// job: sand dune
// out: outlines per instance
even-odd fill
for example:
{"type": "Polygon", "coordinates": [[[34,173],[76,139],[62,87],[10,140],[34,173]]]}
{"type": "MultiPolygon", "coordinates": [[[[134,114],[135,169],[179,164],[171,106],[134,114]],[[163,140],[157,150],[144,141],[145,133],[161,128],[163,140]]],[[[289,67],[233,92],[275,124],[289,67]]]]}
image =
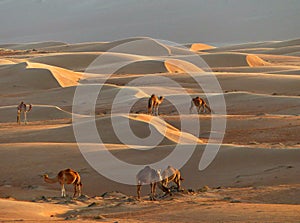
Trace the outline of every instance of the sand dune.
{"type": "Polygon", "coordinates": [[[287,66],[280,65],[276,66],[267,66],[249,67],[229,67],[215,68],[211,70],[218,72],[233,73],[262,73],[262,75],[265,73],[276,73],[278,72],[284,74],[294,70],[296,70],[300,67],[296,66],[287,66]]]}
{"type": "Polygon", "coordinates": [[[28,63],[28,66],[26,66],[30,69],[42,69],[49,70],[60,85],[62,87],[68,87],[72,86],[77,85],[82,75],[78,73],[75,73],[71,71],[56,67],[52,66],[48,66],[43,64],[35,63],[28,63]]]}
{"type": "Polygon", "coordinates": [[[120,53],[140,55],[147,56],[167,56],[172,54],[175,55],[187,55],[191,54],[190,49],[193,46],[193,51],[197,51],[212,48],[214,47],[209,45],[199,43],[184,45],[177,45],[174,43],[170,43],[166,41],[162,41],[146,37],[138,37],[136,38],[130,38],[108,42],[81,43],[75,44],[69,44],[60,46],[48,47],[42,49],[47,51],[62,52],[116,52],[120,53]],[[141,48],[141,44],[143,45],[141,48]]]}
{"type": "Polygon", "coordinates": [[[211,49],[209,49],[205,50],[205,51],[213,53],[220,52],[236,51],[241,50],[250,50],[254,48],[268,48],[269,50],[268,44],[278,43],[276,42],[278,41],[263,41],[265,42],[260,42],[246,43],[233,45],[227,46],[218,47],[211,49]]]}
{"type": "Polygon", "coordinates": [[[166,56],[170,54],[170,50],[165,46],[154,39],[146,37],[137,37],[135,38],[129,38],[110,42],[90,43],[71,44],[64,46],[54,47],[50,47],[44,48],[44,50],[64,52],[105,52],[107,51],[112,52],[116,52],[130,54],[130,53],[139,55],[152,56],[166,56]]]}
{"type": "Polygon", "coordinates": [[[279,48],[283,47],[296,46],[297,48],[297,45],[300,45],[300,39],[293,39],[291,40],[287,40],[268,43],[264,44],[266,46],[272,48],[279,48]]]}
{"type": "Polygon", "coordinates": [[[52,74],[50,70],[42,68],[30,68],[28,63],[24,62],[19,64],[14,64],[5,68],[0,70],[0,74],[2,82],[2,94],[9,94],[17,92],[34,91],[44,89],[56,88],[60,86],[56,79],[52,74]]]}
{"type": "Polygon", "coordinates": [[[299,53],[300,49],[300,46],[284,46],[286,47],[272,48],[265,50],[257,50],[253,51],[254,53],[263,54],[280,55],[287,55],[299,53]]]}
{"type": "Polygon", "coordinates": [[[119,69],[114,72],[116,74],[149,74],[160,73],[164,73],[168,72],[169,69],[166,67],[163,61],[149,60],[139,61],[133,62],[119,69]]]}
{"type": "Polygon", "coordinates": [[[298,69],[290,69],[292,70],[277,71],[271,72],[269,73],[275,74],[279,74],[294,75],[300,75],[300,70],[298,69]]]}
{"type": "MultiPolygon", "coordinates": [[[[195,154],[182,170],[182,175],[185,179],[184,188],[193,188],[196,190],[207,184],[210,187],[227,186],[237,187],[271,185],[298,183],[297,172],[300,169],[298,159],[299,151],[296,149],[271,149],[253,148],[230,146],[222,146],[219,154],[209,168],[204,171],[198,171],[197,166],[204,148],[204,146],[198,145],[195,154]],[[191,172],[190,168],[195,168],[195,171],[191,172]],[[235,165],[231,165],[234,161],[235,165]]],[[[40,143],[2,143],[0,146],[2,159],[9,159],[11,153],[20,154],[15,159],[15,163],[9,162],[7,170],[1,169],[1,174],[6,182],[4,185],[10,185],[11,189],[22,190],[28,196],[28,190],[35,194],[41,194],[40,191],[44,191],[44,195],[57,197],[60,194],[59,185],[46,184],[39,175],[46,173],[52,176],[56,174],[58,169],[69,167],[73,168],[79,171],[85,186],[84,193],[90,196],[99,195],[107,191],[117,190],[130,195],[136,195],[136,187],[132,186],[124,185],[111,181],[100,175],[87,164],[75,143],[40,143]],[[25,187],[30,185],[39,187],[30,190],[25,187]],[[28,160],[28,157],[35,157],[33,168],[32,164],[33,160],[28,160]],[[21,170],[13,176],[14,168],[21,170]],[[68,155],[68,159],[60,159],[66,155],[68,155]],[[46,162],[50,160],[53,162],[46,162]]],[[[146,162],[150,163],[159,158],[165,156],[173,149],[173,145],[156,147],[155,149],[142,152],[123,148],[115,146],[115,149],[109,150],[115,155],[131,163],[146,162]]],[[[2,186],[0,187],[6,195],[14,195],[12,191],[2,186]]],[[[72,187],[67,187],[68,194],[72,192],[72,187]]],[[[143,196],[146,196],[148,190],[144,189],[143,196]]],[[[22,196],[21,192],[18,197],[22,196]]]]}
{"type": "Polygon", "coordinates": [[[89,73],[101,73],[130,74],[143,74],[166,73],[183,73],[188,71],[191,72],[199,72],[202,70],[191,63],[187,62],[188,58],[183,57],[184,60],[176,59],[171,59],[150,57],[127,54],[119,53],[113,53],[109,52],[107,53],[71,53],[51,54],[46,56],[42,56],[31,58],[30,61],[40,63],[61,67],[75,71],[85,71],[89,73]]]}
{"type": "Polygon", "coordinates": [[[251,66],[249,67],[264,66],[269,65],[269,63],[268,63],[257,56],[256,55],[252,55],[235,53],[214,53],[216,54],[212,54],[200,55],[210,67],[232,67],[251,66]]]}
{"type": "Polygon", "coordinates": [[[38,43],[34,43],[14,44],[6,44],[0,45],[0,48],[3,48],[17,50],[25,50],[36,49],[40,49],[50,47],[55,47],[62,46],[66,45],[66,43],[60,42],[36,42],[38,43]]]}
{"type": "Polygon", "coordinates": [[[159,60],[148,60],[138,61],[131,63],[128,65],[124,66],[113,73],[118,74],[146,74],[165,73],[177,73],[198,72],[203,72],[202,69],[194,65],[193,64],[183,60],[173,59],[163,59],[159,60]]]}
{"type": "Polygon", "coordinates": [[[62,207],[62,205],[56,204],[58,205],[52,204],[41,204],[30,202],[21,201],[17,201],[5,199],[0,199],[0,206],[2,210],[5,215],[0,215],[1,222],[2,221],[12,221],[10,220],[14,219],[17,221],[21,221],[26,220],[26,221],[34,219],[34,221],[43,221],[48,220],[48,221],[56,219],[58,218],[54,218],[50,216],[52,215],[56,215],[61,214],[69,210],[71,210],[67,207],[62,207]]]}
{"type": "MultiPolygon", "coordinates": [[[[263,73],[227,73],[217,72],[213,73],[217,78],[224,92],[234,92],[239,91],[266,94],[272,95],[272,94],[292,96],[298,96],[299,92],[298,87],[300,79],[299,79],[298,75],[267,74],[263,73]]],[[[187,89],[192,93],[203,93],[203,90],[199,86],[194,84],[195,83],[191,76],[187,74],[175,75],[177,74],[165,74],[165,75],[178,83],[182,86],[187,89]]],[[[118,81],[111,80],[112,83],[116,82],[121,84],[128,80],[119,79],[118,81]]],[[[151,84],[155,86],[159,86],[159,82],[154,79],[151,84]]],[[[206,73],[206,75],[211,75],[211,73],[206,73]]],[[[204,73],[202,77],[205,78],[204,73]]]]}
{"type": "MultiPolygon", "coordinates": [[[[99,129],[102,141],[108,144],[122,144],[114,133],[111,123],[112,118],[116,123],[123,123],[129,120],[132,131],[136,133],[141,138],[145,138],[149,134],[150,127],[152,132],[152,133],[158,137],[162,137],[161,145],[174,145],[175,143],[192,144],[202,143],[201,140],[188,133],[181,132],[177,129],[166,123],[162,120],[145,115],[126,116],[116,115],[111,117],[97,118],[96,121],[96,125],[99,129]]],[[[21,137],[18,137],[18,142],[46,142],[57,143],[61,142],[66,143],[71,143],[76,141],[73,131],[73,127],[70,125],[62,125],[58,127],[52,127],[45,130],[37,129],[33,126],[28,128],[22,135],[21,137]]],[[[34,113],[28,115],[28,120],[33,121],[57,119],[66,118],[70,118],[71,115],[56,108],[44,107],[37,107],[34,113]],[[43,114],[43,112],[50,112],[53,111],[53,114],[43,114]]],[[[15,117],[15,112],[8,113],[13,108],[5,109],[1,108],[0,111],[2,115],[8,115],[5,121],[15,121],[11,119],[15,117]]],[[[2,142],[9,142],[6,139],[2,138],[2,142]]],[[[89,125],[89,123],[87,122],[79,125],[89,125]]],[[[84,143],[92,143],[95,141],[87,141],[84,143]]],[[[128,144],[135,145],[134,141],[128,144]]],[[[86,118],[86,120],[94,121],[93,120],[86,118]]],[[[143,146],[147,146],[145,143],[143,146]]]]}
{"type": "Polygon", "coordinates": [[[31,61],[41,63],[49,64],[50,65],[62,67],[67,69],[71,69],[71,70],[84,72],[88,68],[87,72],[92,73],[101,73],[110,72],[116,65],[120,66],[120,63],[125,63],[139,61],[143,62],[143,60],[151,59],[151,57],[147,57],[129,54],[121,53],[106,52],[106,53],[101,52],[91,53],[80,53],[74,52],[76,53],[69,53],[51,54],[46,56],[36,57],[29,60],[31,61]]]}
{"type": "Polygon", "coordinates": [[[48,54],[44,56],[40,56],[29,59],[30,62],[41,63],[45,64],[59,67],[72,70],[75,71],[79,71],[83,72],[88,66],[91,63],[99,56],[102,54],[98,53],[63,53],[57,54],[48,54]]]}
{"type": "Polygon", "coordinates": [[[256,42],[252,43],[240,44],[229,46],[220,47],[212,49],[208,49],[205,51],[210,52],[219,52],[234,51],[241,52],[246,51],[248,52],[252,50],[256,51],[260,51],[264,48],[263,52],[270,52],[271,54],[276,52],[279,54],[285,54],[285,53],[281,51],[284,51],[288,49],[291,51],[295,50],[298,51],[298,48],[300,44],[300,39],[292,39],[294,40],[278,41],[272,41],[256,42]]]}
{"type": "Polygon", "coordinates": [[[48,89],[60,87],[64,87],[76,85],[78,84],[78,80],[82,77],[82,75],[60,68],[36,63],[22,62],[24,63],[14,64],[7,66],[0,70],[0,75],[3,82],[3,89],[2,93],[9,94],[18,91],[27,91],[48,89]]]}
{"type": "Polygon", "coordinates": [[[298,51],[296,52],[286,54],[290,56],[295,56],[300,57],[300,52],[298,51]]]}
{"type": "Polygon", "coordinates": [[[190,45],[187,46],[189,46],[191,51],[201,51],[210,49],[214,49],[216,47],[207,44],[201,43],[194,43],[190,45]]]}
{"type": "MultiPolygon", "coordinates": [[[[0,59],[0,66],[8,64],[14,64],[14,62],[10,61],[12,60],[4,59],[0,59]]],[[[1,68],[0,67],[0,69],[1,69],[1,68]]]]}

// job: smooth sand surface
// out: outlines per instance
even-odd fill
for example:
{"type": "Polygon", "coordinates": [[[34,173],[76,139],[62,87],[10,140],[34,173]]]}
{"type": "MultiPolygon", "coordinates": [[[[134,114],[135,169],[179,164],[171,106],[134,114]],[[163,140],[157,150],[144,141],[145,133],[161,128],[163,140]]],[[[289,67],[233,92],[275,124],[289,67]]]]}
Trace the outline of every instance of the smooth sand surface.
{"type": "MultiPolygon", "coordinates": [[[[0,221],[44,222],[62,220],[90,222],[244,222],[298,222],[300,210],[299,170],[300,144],[299,138],[300,126],[299,112],[300,108],[300,77],[299,40],[271,41],[216,47],[201,43],[193,43],[176,46],[144,37],[136,37],[117,41],[73,44],[58,42],[46,42],[22,44],[2,44],[0,48],[4,48],[0,55],[0,161],[0,221]],[[142,201],[136,200],[136,187],[115,182],[98,173],[84,158],[77,143],[72,124],[72,117],[82,121],[78,124],[85,129],[86,138],[81,143],[92,149],[89,155],[104,155],[106,150],[122,161],[142,165],[154,163],[166,157],[179,145],[183,155],[192,143],[196,146],[191,157],[181,169],[184,192],[173,191],[173,196],[158,197],[156,201],[149,201],[149,186],[142,186],[142,201]],[[220,93],[213,89],[205,92],[198,83],[206,84],[210,76],[215,76],[219,82],[226,104],[226,114],[196,114],[196,109],[189,110],[191,103],[184,94],[202,97],[214,109],[221,105],[211,105],[220,93]],[[84,196],[72,199],[73,186],[66,186],[68,198],[60,198],[60,184],[46,184],[41,175],[46,174],[53,177],[64,168],[71,168],[79,172],[82,179],[84,196]],[[212,120],[221,120],[227,118],[226,129],[220,150],[211,164],[200,172],[198,166],[209,139],[211,144],[218,143],[218,136],[222,133],[211,131],[212,120]],[[166,97],[159,108],[160,115],[156,117],[147,114],[148,97],[153,93],[166,97]],[[32,111],[27,113],[28,125],[16,123],[16,108],[20,100],[33,105],[32,111]],[[82,95],[83,99],[76,109],[73,105],[74,94],[81,87],[102,90],[94,101],[91,94],[82,95]],[[125,134],[129,131],[141,140],[129,138],[120,139],[115,131],[112,121],[121,125],[129,123],[130,129],[120,128],[118,133],[125,134]],[[92,137],[90,123],[94,123],[102,142],[92,137]],[[161,140],[152,148],[152,142],[142,141],[153,134],[161,140]],[[200,124],[200,132],[190,131],[196,122],[200,124]],[[178,85],[173,85],[165,81],[166,77],[178,85]],[[205,62],[201,68],[196,58],[205,62]],[[197,72],[198,78],[192,78],[197,72]],[[90,106],[90,101],[96,105],[90,106]]],[[[120,174],[136,177],[109,160],[101,160],[120,174]]],[[[164,195],[158,190],[158,195],[164,195]]]]}

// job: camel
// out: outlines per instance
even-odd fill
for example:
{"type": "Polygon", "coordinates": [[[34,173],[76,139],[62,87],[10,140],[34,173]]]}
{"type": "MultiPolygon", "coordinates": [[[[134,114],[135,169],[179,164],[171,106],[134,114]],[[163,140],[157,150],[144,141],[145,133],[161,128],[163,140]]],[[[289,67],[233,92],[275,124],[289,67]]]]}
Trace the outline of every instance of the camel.
{"type": "Polygon", "coordinates": [[[158,115],[158,109],[159,105],[163,102],[164,98],[163,96],[159,97],[159,98],[154,94],[152,94],[148,101],[148,114],[157,115],[158,115]]]}
{"type": "Polygon", "coordinates": [[[177,185],[177,190],[180,191],[181,189],[181,181],[185,180],[182,178],[179,170],[172,167],[173,166],[168,166],[166,170],[163,171],[162,176],[162,185],[167,188],[168,187],[168,183],[172,181],[177,185]]]}
{"type": "Polygon", "coordinates": [[[73,197],[75,197],[78,192],[78,194],[79,198],[81,196],[82,186],[80,175],[75,171],[71,169],[64,169],[66,170],[62,170],[58,173],[56,178],[49,178],[47,174],[44,175],[44,181],[48,183],[55,183],[59,182],[61,186],[61,196],[64,197],[66,196],[66,192],[65,189],[64,184],[73,184],[74,186],[74,192],[73,197]]]}
{"type": "Polygon", "coordinates": [[[204,113],[206,109],[211,113],[212,113],[212,111],[205,101],[201,98],[197,96],[198,97],[193,98],[191,102],[190,113],[192,113],[193,106],[195,106],[197,109],[198,114],[202,113],[201,112],[201,107],[204,113]]]}
{"type": "Polygon", "coordinates": [[[138,172],[138,173],[136,177],[137,183],[137,195],[139,200],[140,198],[140,194],[142,185],[149,184],[150,184],[151,190],[150,196],[150,200],[155,200],[155,194],[157,182],[159,186],[159,187],[162,191],[166,193],[170,193],[169,189],[165,187],[161,184],[162,178],[159,170],[152,169],[151,167],[147,166],[138,172]]]}
{"type": "Polygon", "coordinates": [[[17,109],[17,122],[20,126],[21,122],[21,115],[22,111],[24,115],[24,124],[27,124],[27,113],[31,111],[32,107],[32,105],[31,104],[27,105],[22,101],[18,106],[17,109]],[[28,110],[27,108],[28,105],[28,110]]]}

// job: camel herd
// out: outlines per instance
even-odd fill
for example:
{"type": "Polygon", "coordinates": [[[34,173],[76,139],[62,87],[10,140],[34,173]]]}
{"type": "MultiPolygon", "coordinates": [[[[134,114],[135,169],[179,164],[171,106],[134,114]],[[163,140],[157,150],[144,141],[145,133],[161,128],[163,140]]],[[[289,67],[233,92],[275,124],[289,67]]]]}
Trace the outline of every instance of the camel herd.
{"type": "MultiPolygon", "coordinates": [[[[180,191],[181,189],[181,181],[183,181],[179,170],[169,166],[162,173],[158,170],[153,169],[148,165],[141,170],[137,173],[136,177],[137,183],[137,196],[140,200],[141,186],[149,184],[151,189],[150,194],[150,199],[155,200],[156,185],[166,194],[170,194],[170,190],[168,187],[168,183],[173,181],[177,186],[177,190],[180,191]]],[[[82,185],[81,179],[79,173],[71,169],[66,169],[60,171],[55,178],[49,178],[47,174],[44,175],[44,181],[48,183],[56,183],[58,182],[61,186],[61,196],[66,197],[65,184],[74,184],[74,191],[73,198],[77,195],[81,197],[82,185]]],[[[158,109],[160,104],[164,101],[164,97],[162,96],[159,97],[154,94],[152,94],[148,101],[148,114],[153,115],[158,115],[158,109]]],[[[198,114],[205,111],[212,112],[210,108],[207,104],[201,97],[196,97],[191,100],[190,114],[194,106],[196,107],[198,114]]],[[[27,113],[33,109],[31,104],[26,104],[22,101],[17,108],[17,123],[21,125],[21,114],[24,113],[24,123],[27,124],[27,113]]]]}
{"type": "MultiPolygon", "coordinates": [[[[164,97],[162,96],[159,97],[154,94],[152,94],[148,101],[148,114],[151,115],[158,115],[158,109],[160,104],[164,101],[164,97]]],[[[192,110],[195,105],[196,108],[199,115],[202,111],[204,112],[209,111],[207,112],[212,113],[212,111],[205,101],[201,98],[197,96],[198,97],[192,98],[190,109],[190,113],[192,113],[192,110]]],[[[32,105],[30,104],[25,104],[23,101],[18,105],[17,110],[17,122],[20,126],[21,122],[21,115],[23,112],[24,116],[24,124],[27,124],[27,113],[31,111],[32,109],[32,105]]]]}
{"type": "MultiPolygon", "coordinates": [[[[137,198],[140,200],[141,189],[142,185],[150,185],[151,190],[150,193],[150,200],[155,200],[156,194],[156,186],[158,186],[166,195],[171,193],[171,191],[168,187],[168,184],[173,181],[177,186],[177,191],[181,191],[181,183],[184,179],[182,178],[179,170],[169,165],[166,170],[164,170],[161,174],[160,170],[156,170],[150,167],[151,166],[146,166],[141,170],[137,173],[136,177],[137,187],[137,198]]],[[[79,173],[71,169],[60,170],[56,177],[51,178],[46,174],[43,175],[44,181],[48,183],[56,183],[58,182],[61,186],[61,196],[66,198],[65,184],[74,184],[74,192],[73,197],[79,196],[80,198],[82,191],[82,184],[81,179],[79,173]]]]}
{"type": "MultiPolygon", "coordinates": [[[[148,114],[153,115],[158,115],[158,109],[159,105],[163,102],[164,98],[165,97],[161,96],[159,97],[154,94],[152,94],[148,101],[148,114]]],[[[198,97],[192,98],[191,103],[190,109],[190,113],[192,113],[192,110],[195,105],[196,108],[199,115],[202,111],[203,112],[209,111],[207,112],[212,113],[211,109],[203,99],[197,96],[198,97]]]]}

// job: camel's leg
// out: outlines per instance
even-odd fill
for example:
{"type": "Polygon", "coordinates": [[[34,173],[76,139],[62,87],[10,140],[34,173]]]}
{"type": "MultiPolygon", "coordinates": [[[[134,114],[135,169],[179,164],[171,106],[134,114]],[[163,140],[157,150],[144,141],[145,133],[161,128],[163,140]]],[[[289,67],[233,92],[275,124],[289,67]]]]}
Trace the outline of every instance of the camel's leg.
{"type": "Polygon", "coordinates": [[[24,111],[24,123],[27,124],[27,113],[28,112],[24,111]]]}
{"type": "Polygon", "coordinates": [[[177,175],[175,179],[175,182],[177,186],[177,191],[180,191],[181,187],[180,180],[180,175],[177,175]]]}
{"type": "Polygon", "coordinates": [[[203,105],[200,101],[198,107],[199,111],[198,109],[199,113],[198,111],[199,114],[203,112],[203,105]]]}
{"type": "Polygon", "coordinates": [[[17,116],[17,123],[20,124],[20,117],[21,113],[18,109],[17,116]]]}
{"type": "Polygon", "coordinates": [[[205,108],[207,109],[209,113],[213,113],[212,112],[209,106],[205,104],[205,108]]]}
{"type": "Polygon", "coordinates": [[[79,191],[78,189],[78,196],[80,197],[82,194],[82,184],[80,183],[78,187],[79,191]]]}
{"type": "Polygon", "coordinates": [[[67,196],[66,195],[64,184],[62,184],[61,187],[61,196],[63,197],[67,196]]]}
{"type": "Polygon", "coordinates": [[[74,190],[73,199],[75,197],[77,193],[77,188],[78,186],[75,182],[74,186],[74,190]]]}
{"type": "Polygon", "coordinates": [[[194,106],[194,102],[192,101],[191,101],[191,105],[189,110],[191,115],[193,107],[194,106]]]}
{"type": "Polygon", "coordinates": [[[200,114],[200,108],[202,107],[198,106],[197,109],[197,113],[200,114]]]}
{"type": "Polygon", "coordinates": [[[155,183],[157,182],[153,183],[153,197],[155,197],[156,193],[156,187],[157,183],[155,183]]]}
{"type": "Polygon", "coordinates": [[[159,105],[157,105],[156,108],[156,115],[160,115],[158,113],[158,109],[159,105]]]}
{"type": "Polygon", "coordinates": [[[140,199],[141,187],[143,185],[138,184],[137,187],[137,193],[138,199],[140,199]]]}
{"type": "Polygon", "coordinates": [[[152,111],[152,107],[148,107],[148,115],[151,115],[152,111]]]}
{"type": "Polygon", "coordinates": [[[154,183],[150,183],[151,191],[150,196],[150,200],[155,200],[153,190],[154,192],[154,183]]]}

